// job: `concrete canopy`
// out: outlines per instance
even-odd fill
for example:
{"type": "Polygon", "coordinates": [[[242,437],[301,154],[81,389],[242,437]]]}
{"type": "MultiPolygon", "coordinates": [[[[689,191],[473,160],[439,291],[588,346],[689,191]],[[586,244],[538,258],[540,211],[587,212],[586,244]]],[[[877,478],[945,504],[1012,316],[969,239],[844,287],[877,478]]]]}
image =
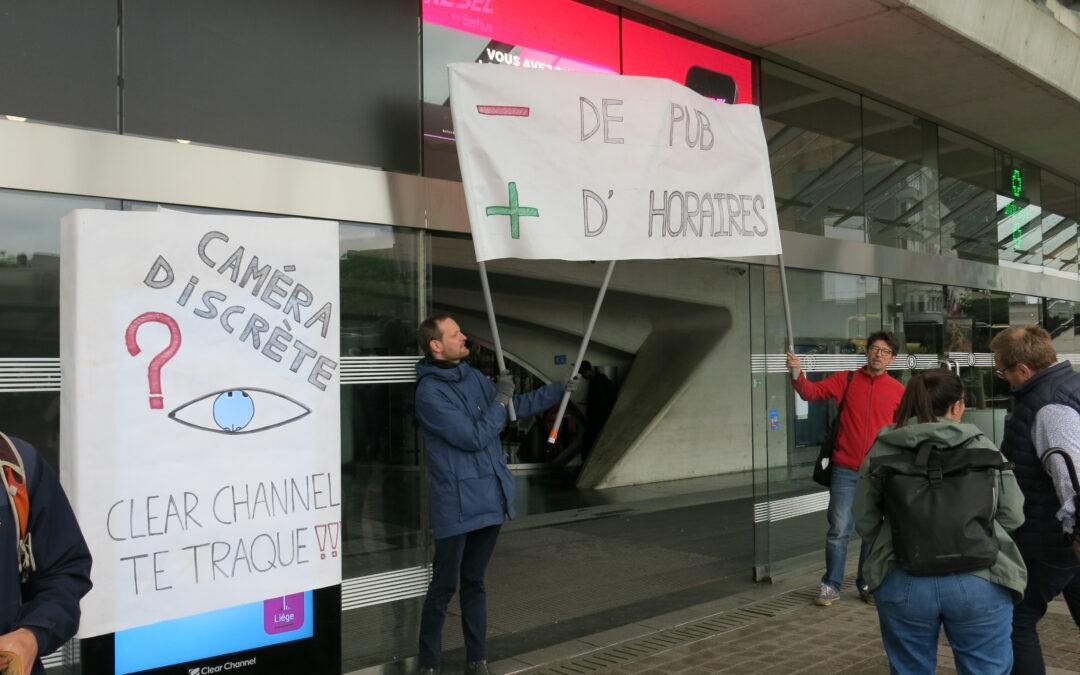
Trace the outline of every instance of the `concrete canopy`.
{"type": "Polygon", "coordinates": [[[1080,180],[1080,38],[1064,21],[1070,12],[1055,0],[862,0],[647,0],[635,4],[704,28],[766,56],[772,54],[907,107],[955,129],[968,132],[1074,180],[1080,180]]]}

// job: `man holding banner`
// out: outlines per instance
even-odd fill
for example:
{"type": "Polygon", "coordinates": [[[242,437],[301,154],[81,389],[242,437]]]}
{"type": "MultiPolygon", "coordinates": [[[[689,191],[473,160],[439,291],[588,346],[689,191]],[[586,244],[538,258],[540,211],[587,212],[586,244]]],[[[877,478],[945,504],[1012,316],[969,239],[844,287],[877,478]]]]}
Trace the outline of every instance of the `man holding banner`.
{"type": "Polygon", "coordinates": [[[426,319],[418,328],[418,344],[426,357],[417,364],[416,414],[423,432],[428,458],[431,516],[435,545],[432,577],[422,610],[419,644],[420,673],[438,673],[440,666],[442,629],[449,601],[462,580],[459,597],[467,661],[466,674],[488,674],[486,663],[486,601],[484,577],[503,520],[514,517],[514,484],[498,437],[508,418],[508,409],[512,403],[521,418],[531,416],[557,404],[565,390],[572,392],[578,384],[576,376],[563,383],[551,383],[532,392],[514,397],[515,386],[509,371],[501,371],[495,384],[463,361],[469,354],[465,336],[452,316],[441,314],[426,319]]]}
{"type": "MultiPolygon", "coordinates": [[[[582,327],[582,341],[574,364],[582,363],[616,260],[762,256],[782,253],[767,145],[758,107],[751,105],[730,105],[700,95],[667,79],[513,68],[489,64],[453,64],[449,66],[452,115],[470,225],[496,357],[502,370],[502,356],[485,261],[503,258],[609,261],[589,319],[582,327]]],[[[501,427],[504,411],[490,408],[494,388],[488,383],[483,405],[461,411],[476,423],[491,413],[501,427]]],[[[564,396],[547,442],[554,444],[568,399],[564,396]]],[[[421,646],[421,666],[433,667],[432,655],[421,646]]],[[[502,396],[508,403],[511,388],[503,384],[502,396]]],[[[421,383],[418,387],[418,415],[427,429],[420,410],[421,383]]],[[[437,343],[422,336],[422,346],[437,343]]],[[[429,365],[424,374],[438,371],[429,365]]]]}
{"type": "MultiPolygon", "coordinates": [[[[787,353],[787,364],[791,371],[793,389],[806,401],[828,399],[836,400],[840,408],[836,442],[831,460],[832,466],[827,515],[828,527],[826,538],[826,569],[815,604],[826,607],[839,599],[850,538],[854,525],[854,501],[859,469],[881,429],[895,421],[894,416],[904,392],[904,384],[887,375],[888,366],[895,361],[900,344],[892,333],[881,331],[870,334],[867,340],[867,365],[855,371],[838,372],[819,382],[810,382],[802,372],[800,359],[792,352],[787,353]]],[[[872,599],[863,578],[863,566],[872,542],[862,541],[858,562],[856,584],[860,598],[868,603],[872,599]]]]}

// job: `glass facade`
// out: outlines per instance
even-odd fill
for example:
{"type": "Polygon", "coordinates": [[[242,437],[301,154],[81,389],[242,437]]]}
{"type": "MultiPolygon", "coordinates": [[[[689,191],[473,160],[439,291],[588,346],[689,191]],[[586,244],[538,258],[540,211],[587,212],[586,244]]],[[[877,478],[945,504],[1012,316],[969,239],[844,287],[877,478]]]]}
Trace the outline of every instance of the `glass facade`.
{"type": "MultiPolygon", "coordinates": [[[[590,383],[572,402],[557,445],[545,443],[552,411],[508,426],[501,439],[517,485],[518,520],[506,524],[490,578],[492,655],[519,654],[739,592],[756,579],[773,578],[820,560],[825,531],[824,500],[809,475],[833,408],[793,394],[782,360],[787,342],[778,270],[767,265],[692,260],[620,262],[586,357],[608,384],[590,383]],[[606,400],[589,394],[608,386],[606,400]]],[[[458,179],[444,66],[458,60],[670,77],[713,98],[761,105],[781,226],[788,231],[956,260],[1077,279],[1079,188],[1068,178],[905,111],[786,66],[732,52],[704,39],[602,3],[544,0],[452,11],[449,3],[422,2],[421,50],[412,49],[416,18],[395,7],[395,32],[380,43],[397,53],[390,92],[352,77],[360,59],[320,55],[353,64],[336,72],[365,90],[322,101],[321,111],[351,130],[350,108],[366,110],[361,130],[343,147],[330,142],[335,127],[309,124],[297,139],[278,134],[307,109],[286,108],[284,121],[234,134],[245,100],[232,88],[216,97],[231,122],[203,141],[384,167],[446,179],[458,179]],[[392,135],[379,136],[388,118],[392,135]]],[[[416,323],[435,310],[454,314],[472,341],[472,365],[494,375],[494,359],[471,242],[466,236],[343,221],[339,227],[342,382],[343,569],[347,584],[414,576],[421,581],[344,609],[344,667],[346,671],[412,657],[424,579],[431,553],[424,451],[413,408],[416,323]],[[365,369],[366,358],[395,367],[394,377],[365,369]]],[[[1008,401],[1007,386],[994,377],[988,342],[1010,323],[1038,323],[1047,328],[1064,358],[1080,358],[1080,302],[898,278],[793,269],[788,271],[795,345],[812,380],[863,363],[868,334],[886,328],[899,336],[902,356],[890,375],[901,380],[945,362],[958,366],[967,389],[966,419],[999,441],[1008,401]]],[[[144,203],[0,189],[0,429],[28,439],[58,464],[59,221],[71,209],[155,208],[144,203]]],[[[489,266],[503,344],[520,391],[560,378],[572,361],[603,272],[602,264],[502,260],[489,266]]],[[[170,94],[149,56],[128,64],[133,77],[126,132],[181,136],[184,107],[175,120],[158,114],[170,94]]],[[[444,643],[451,659],[460,655],[462,637],[451,620],[444,643]]],[[[105,122],[44,115],[44,119],[113,129],[105,122]]],[[[130,55],[155,51],[145,36],[128,44],[130,55]]],[[[163,18],[135,13],[121,30],[163,18]]],[[[366,23],[352,9],[342,31],[366,23]]]]}
{"type": "Polygon", "coordinates": [[[863,208],[862,136],[861,97],[836,86],[764,60],[761,65],[762,116],[769,149],[778,214],[782,228],[805,233],[859,241],[865,241],[865,212],[863,208]]]}
{"type": "Polygon", "coordinates": [[[943,254],[966,260],[996,264],[997,256],[994,224],[997,208],[995,194],[995,165],[993,148],[946,129],[939,129],[939,188],[943,254]]]}
{"type": "MultiPolygon", "coordinates": [[[[744,344],[748,325],[747,265],[696,261],[620,261],[585,357],[609,386],[606,423],[599,422],[601,379],[595,374],[576,395],[555,447],[545,443],[555,410],[508,425],[501,438],[515,482],[517,519],[505,524],[487,583],[491,650],[530,651],[562,641],[569,635],[603,631],[747,586],[753,555],[751,431],[747,422],[749,406],[737,396],[721,395],[721,372],[745,372],[748,354],[732,346],[744,344]],[[725,279],[722,292],[708,280],[725,279]]],[[[487,263],[494,305],[509,368],[522,391],[559,378],[570,368],[604,270],[603,264],[550,261],[504,260],[487,263]]],[[[431,298],[433,312],[451,312],[473,344],[470,364],[491,376],[496,372],[472,244],[466,238],[434,235],[430,239],[431,298]]],[[[449,647],[461,646],[456,627],[448,627],[449,647]]]]}
{"type": "Polygon", "coordinates": [[[73,209],[119,209],[120,201],[71,196],[0,190],[0,325],[4,326],[0,334],[0,430],[28,441],[35,445],[53,466],[59,465],[59,348],[60,220],[73,209]]]}

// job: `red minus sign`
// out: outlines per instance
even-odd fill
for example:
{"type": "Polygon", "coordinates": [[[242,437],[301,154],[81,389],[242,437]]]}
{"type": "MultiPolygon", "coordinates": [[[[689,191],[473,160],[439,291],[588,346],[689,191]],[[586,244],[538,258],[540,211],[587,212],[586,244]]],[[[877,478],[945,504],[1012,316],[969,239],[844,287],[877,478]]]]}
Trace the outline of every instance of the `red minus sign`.
{"type": "Polygon", "coordinates": [[[505,106],[483,105],[477,105],[477,110],[480,114],[487,115],[529,117],[531,108],[523,106],[505,106]]]}

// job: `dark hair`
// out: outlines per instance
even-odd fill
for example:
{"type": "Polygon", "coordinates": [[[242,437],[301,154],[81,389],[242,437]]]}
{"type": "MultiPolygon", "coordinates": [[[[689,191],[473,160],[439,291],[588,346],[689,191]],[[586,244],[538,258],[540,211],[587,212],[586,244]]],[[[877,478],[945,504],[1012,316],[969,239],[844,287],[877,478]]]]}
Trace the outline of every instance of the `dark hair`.
{"type": "Polygon", "coordinates": [[[448,314],[444,313],[440,313],[431,316],[421,322],[417,330],[417,339],[418,345],[423,354],[429,358],[433,357],[430,347],[430,340],[440,340],[443,335],[438,323],[453,318],[448,314]]]}
{"type": "Polygon", "coordinates": [[[990,348],[998,357],[1004,367],[1010,368],[1023,363],[1036,372],[1056,364],[1057,354],[1051,336],[1045,329],[1036,325],[1021,325],[1008,328],[992,338],[990,348]]]}
{"type": "Polygon", "coordinates": [[[872,333],[868,336],[866,344],[867,350],[877,341],[882,341],[886,343],[894,355],[899,354],[899,343],[894,334],[888,331],[877,331],[872,333]]]}
{"type": "Polygon", "coordinates": [[[954,372],[938,367],[913,376],[907,385],[896,413],[896,427],[904,426],[913,417],[917,417],[920,423],[932,422],[946,414],[951,406],[964,398],[964,389],[960,379],[954,372]]]}

